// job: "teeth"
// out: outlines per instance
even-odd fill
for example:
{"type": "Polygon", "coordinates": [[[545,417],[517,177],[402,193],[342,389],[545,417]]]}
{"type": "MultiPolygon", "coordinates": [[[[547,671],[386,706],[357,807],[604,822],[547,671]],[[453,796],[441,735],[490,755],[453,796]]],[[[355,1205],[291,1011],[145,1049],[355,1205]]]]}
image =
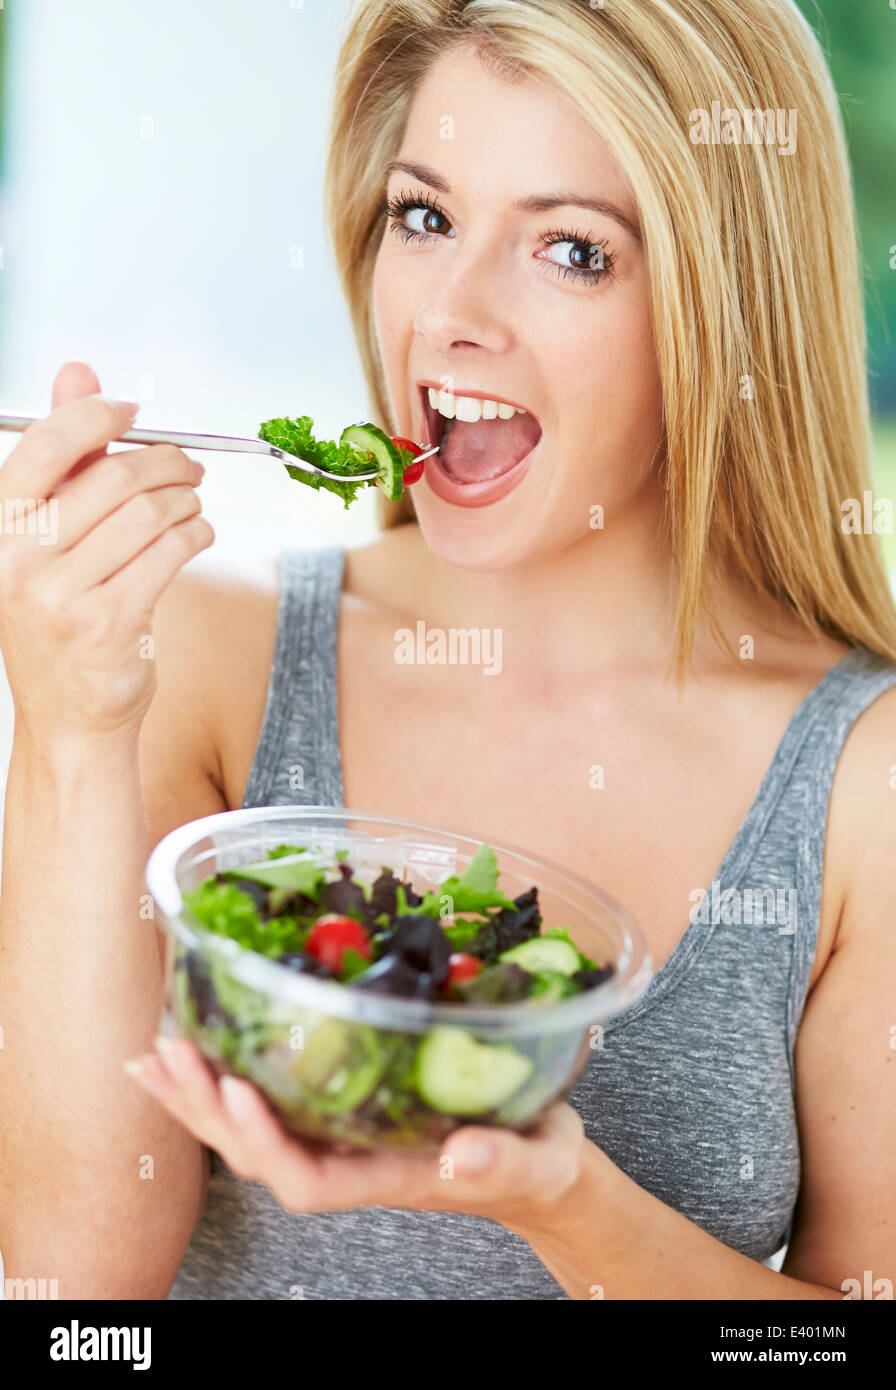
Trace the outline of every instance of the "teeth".
{"type": "Polygon", "coordinates": [[[467,422],[475,422],[481,419],[510,419],[515,413],[524,414],[528,413],[522,408],[494,400],[483,400],[477,397],[457,396],[447,390],[438,390],[428,387],[428,395],[430,407],[448,420],[456,419],[467,422]]]}

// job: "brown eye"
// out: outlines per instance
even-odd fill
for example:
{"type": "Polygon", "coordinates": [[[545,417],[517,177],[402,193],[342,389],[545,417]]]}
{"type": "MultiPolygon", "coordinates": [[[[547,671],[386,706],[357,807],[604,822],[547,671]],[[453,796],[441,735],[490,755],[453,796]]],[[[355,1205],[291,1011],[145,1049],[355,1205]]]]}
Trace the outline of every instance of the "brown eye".
{"type": "Polygon", "coordinates": [[[545,233],[540,239],[548,254],[541,253],[538,258],[542,262],[547,261],[558,275],[565,279],[572,277],[583,283],[595,284],[611,271],[613,258],[602,242],[592,240],[582,235],[560,231],[545,233]],[[557,255],[549,254],[556,249],[557,255]]]}
{"type": "Polygon", "coordinates": [[[433,236],[455,236],[447,218],[432,196],[401,194],[385,201],[383,208],[389,218],[391,230],[403,237],[405,241],[433,236]],[[412,224],[409,220],[412,216],[417,218],[418,225],[412,224]]]}
{"type": "Polygon", "coordinates": [[[405,214],[406,225],[412,230],[421,233],[440,233],[448,226],[447,220],[441,212],[430,208],[420,207],[414,207],[405,214]],[[416,226],[409,220],[412,216],[420,218],[422,225],[416,226]]]}

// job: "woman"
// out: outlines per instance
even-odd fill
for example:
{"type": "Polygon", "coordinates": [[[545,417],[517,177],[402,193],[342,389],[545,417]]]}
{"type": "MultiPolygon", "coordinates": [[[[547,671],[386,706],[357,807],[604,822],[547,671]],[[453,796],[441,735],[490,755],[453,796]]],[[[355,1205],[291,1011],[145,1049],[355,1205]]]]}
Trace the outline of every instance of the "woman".
{"type": "Polygon", "coordinates": [[[101,399],[91,370],[69,363],[56,379],[53,414],[30,428],[0,473],[4,496],[46,496],[64,481],[58,548],[2,537],[2,645],[17,709],[3,863],[3,1249],[10,1278],[51,1269],[69,1298],[840,1298],[845,1279],[892,1275],[894,1115],[888,1092],[894,978],[892,732],[896,703],[896,615],[874,536],[844,531],[840,505],[869,487],[864,345],[852,204],[837,104],[816,42],[790,0],[615,0],[612,6],[500,0],[361,0],[340,52],[327,186],[330,225],[378,420],[417,440],[434,437],[427,393],[461,417],[414,492],[416,515],[359,550],[283,554],[277,592],[250,580],[209,581],[179,570],[213,538],[196,500],[190,459],[166,445],[104,456],[133,414],[101,399]],[[219,809],[299,800],[373,809],[527,845],[596,881],[628,906],[649,936],[657,975],[632,1011],[611,1023],[585,1077],[532,1138],[465,1126],[446,1143],[455,1177],[424,1155],[315,1158],[285,1136],[247,1083],[216,1084],[188,1042],[151,1046],[163,990],[143,893],[146,852],[173,826],[219,809]],[[397,665],[393,636],[422,618],[428,628],[483,627],[501,634],[500,680],[475,667],[397,665]],[[757,113],[783,109],[788,143],[745,142],[741,117],[713,141],[713,106],[757,113]],[[789,905],[775,921],[752,925],[706,904],[739,902],[749,888],[789,905]],[[462,399],[503,401],[527,413],[483,425],[462,399]],[[768,1261],[790,1239],[781,1271],[768,1261]]]}

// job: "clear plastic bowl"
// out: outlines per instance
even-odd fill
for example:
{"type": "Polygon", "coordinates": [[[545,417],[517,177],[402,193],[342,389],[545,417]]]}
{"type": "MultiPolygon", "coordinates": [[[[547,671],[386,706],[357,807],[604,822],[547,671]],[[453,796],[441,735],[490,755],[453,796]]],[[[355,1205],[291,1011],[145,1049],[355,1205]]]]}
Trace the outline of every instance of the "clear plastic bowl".
{"type": "Polygon", "coordinates": [[[652,969],[644,938],[627,911],[577,874],[489,838],[499,862],[499,888],[511,899],[536,885],[544,930],[565,925],[577,946],[600,965],[612,962],[615,972],[598,986],[550,1005],[434,1002],[377,994],[299,972],[202,928],[187,912],[181,895],[215,873],[265,858],[269,850],[283,843],[305,845],[318,861],[335,867],[337,852],[346,851],[356,877],[374,880],[385,866],[420,892],[464,871],[483,839],[380,815],[324,806],[277,806],[236,810],[205,817],[178,828],[159,841],[147,863],[146,882],[168,934],[165,1028],[191,1038],[218,1074],[240,1075],[255,1084],[291,1131],[343,1149],[392,1147],[437,1148],[446,1135],[465,1122],[529,1130],[551,1103],[567,1094],[584,1068],[591,1045],[599,1046],[600,1024],[632,1003],[646,988],[652,969]],[[454,1058],[457,1043],[497,1048],[495,1058],[475,1057],[493,1076],[524,1076],[522,1082],[499,1102],[444,1110],[426,1102],[417,1088],[419,1048],[429,1038],[427,1058],[434,1057],[433,1031],[443,1057],[454,1058]]]}

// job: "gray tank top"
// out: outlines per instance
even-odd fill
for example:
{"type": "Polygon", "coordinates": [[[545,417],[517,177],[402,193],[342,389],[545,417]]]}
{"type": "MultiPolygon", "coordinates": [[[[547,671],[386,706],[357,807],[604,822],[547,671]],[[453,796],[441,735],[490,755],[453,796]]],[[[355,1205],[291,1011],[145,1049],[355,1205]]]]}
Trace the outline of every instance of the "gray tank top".
{"type": "MultiPolygon", "coordinates": [[[[801,1178],[794,1100],[793,1050],[813,963],[819,917],[824,835],[831,782],[842,744],[857,715],[896,681],[896,668],[861,648],[850,651],[803,700],[789,722],[756,797],[701,904],[694,906],[683,937],[632,1009],[606,1024],[602,1042],[570,1097],[591,1139],[638,1184],[731,1247],[764,1263],[787,1241],[801,1178]]],[[[376,1208],[317,1214],[286,1213],[264,1186],[235,1176],[214,1153],[207,1202],[170,1294],[176,1300],[355,1299],[479,1300],[562,1299],[567,1296],[525,1241],[485,1217],[376,1208]]],[[[343,550],[282,552],[277,636],[265,714],[242,805],[343,803],[335,671],[343,550]],[[291,768],[303,767],[303,790],[290,787],[291,768]]]]}

